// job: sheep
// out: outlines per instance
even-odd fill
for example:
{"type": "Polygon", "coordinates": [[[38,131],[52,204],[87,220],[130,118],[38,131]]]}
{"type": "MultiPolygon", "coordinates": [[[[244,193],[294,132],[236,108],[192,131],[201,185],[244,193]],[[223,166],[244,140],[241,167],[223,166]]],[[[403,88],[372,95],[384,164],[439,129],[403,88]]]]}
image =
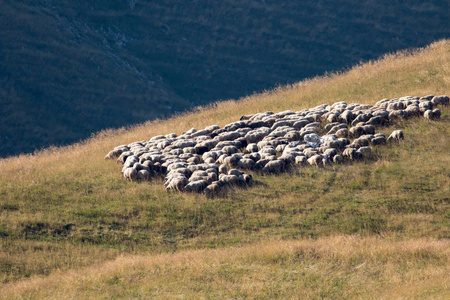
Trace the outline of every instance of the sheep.
{"type": "Polygon", "coordinates": [[[416,105],[409,105],[404,111],[406,115],[407,118],[414,117],[416,117],[420,115],[420,110],[418,106],[416,105]]]}
{"type": "Polygon", "coordinates": [[[424,118],[429,120],[433,119],[433,114],[432,110],[428,109],[423,113],[424,118]]]}
{"type": "Polygon", "coordinates": [[[219,155],[219,152],[217,151],[210,151],[208,152],[204,152],[202,155],[202,157],[203,161],[204,161],[209,158],[211,158],[215,161],[216,161],[219,155]]]}
{"type": "Polygon", "coordinates": [[[345,111],[341,113],[339,117],[340,117],[340,121],[342,121],[346,123],[350,123],[354,120],[355,116],[353,114],[351,110],[345,110],[345,111]]]}
{"type": "Polygon", "coordinates": [[[283,153],[286,148],[288,145],[286,144],[279,144],[281,145],[277,145],[276,150],[277,153],[283,153]]]}
{"type": "Polygon", "coordinates": [[[227,154],[223,154],[219,156],[216,161],[216,164],[224,164],[225,157],[226,159],[228,156],[227,154]]]}
{"type": "Polygon", "coordinates": [[[436,96],[432,97],[431,102],[432,104],[436,106],[437,105],[448,105],[449,103],[449,97],[444,95],[442,96],[436,96]]]}
{"type": "Polygon", "coordinates": [[[195,192],[200,193],[208,186],[208,182],[205,180],[199,180],[197,181],[191,182],[186,185],[183,190],[185,192],[195,192]]]}
{"type": "Polygon", "coordinates": [[[343,159],[341,155],[335,155],[333,158],[333,162],[337,164],[343,163],[342,162],[343,159]]]}
{"type": "Polygon", "coordinates": [[[206,157],[208,158],[204,159],[204,162],[207,163],[215,163],[215,159],[214,159],[211,157],[206,157]]]}
{"type": "Polygon", "coordinates": [[[382,117],[378,116],[375,116],[371,118],[365,123],[368,125],[372,125],[376,126],[380,125],[384,125],[385,121],[382,117]]]}
{"type": "Polygon", "coordinates": [[[220,171],[218,172],[222,174],[226,174],[228,173],[228,169],[226,165],[222,164],[221,166],[220,164],[218,171],[220,171]]]}
{"type": "Polygon", "coordinates": [[[419,103],[419,109],[425,110],[423,111],[430,109],[428,110],[432,110],[433,106],[432,102],[430,101],[423,101],[419,103]]]}
{"type": "Polygon", "coordinates": [[[324,157],[322,155],[316,154],[307,159],[308,164],[311,165],[318,166],[323,165],[323,161],[324,157]]]}
{"type": "Polygon", "coordinates": [[[290,126],[290,123],[288,121],[284,120],[279,120],[281,121],[276,121],[271,128],[272,132],[273,131],[278,128],[284,126],[290,126]]]}
{"type": "Polygon", "coordinates": [[[363,136],[359,137],[359,138],[354,140],[351,145],[355,147],[353,148],[359,148],[364,146],[368,146],[370,143],[370,139],[363,136]]]}
{"type": "Polygon", "coordinates": [[[205,140],[200,142],[199,142],[194,146],[195,152],[196,153],[199,155],[201,155],[215,147],[218,143],[218,141],[216,140],[205,140]]]}
{"type": "Polygon", "coordinates": [[[315,148],[308,148],[303,151],[304,154],[308,159],[313,156],[317,154],[318,154],[318,150],[315,148]]]}
{"type": "Polygon", "coordinates": [[[386,144],[386,138],[383,136],[376,136],[372,139],[371,140],[371,144],[374,145],[382,145],[386,144]]]}
{"type": "Polygon", "coordinates": [[[191,177],[198,176],[207,176],[208,174],[205,170],[199,169],[200,170],[196,170],[192,173],[191,177]]]}
{"type": "Polygon", "coordinates": [[[155,162],[153,166],[154,171],[158,173],[164,173],[167,169],[166,165],[165,167],[161,162],[155,162]]]}
{"type": "Polygon", "coordinates": [[[306,126],[306,125],[310,123],[308,120],[304,119],[299,119],[301,120],[298,120],[292,124],[292,127],[297,130],[299,130],[306,126]]]}
{"type": "Polygon", "coordinates": [[[242,176],[243,180],[246,185],[250,185],[254,182],[253,181],[252,175],[248,174],[243,174],[242,176]]]}
{"type": "Polygon", "coordinates": [[[235,146],[239,149],[245,148],[248,144],[245,138],[246,137],[240,137],[235,140],[235,146]]]}
{"type": "Polygon", "coordinates": [[[356,150],[353,148],[346,148],[343,152],[342,154],[343,158],[347,158],[348,159],[353,160],[357,158],[356,150]]]}
{"type": "Polygon", "coordinates": [[[179,155],[184,153],[183,150],[184,149],[175,148],[177,149],[172,149],[169,151],[169,155],[179,156],[179,155]]]}
{"type": "Polygon", "coordinates": [[[264,146],[259,152],[261,154],[266,154],[275,155],[277,154],[276,149],[272,146],[266,145],[268,146],[264,146]]]}
{"type": "Polygon", "coordinates": [[[326,127],[323,129],[328,130],[327,136],[328,135],[334,134],[338,131],[342,129],[347,129],[347,125],[342,123],[338,123],[340,124],[337,124],[328,129],[326,127]]]}
{"type": "Polygon", "coordinates": [[[351,126],[353,126],[360,122],[367,122],[371,117],[372,119],[372,114],[368,113],[370,114],[361,114],[355,117],[351,124],[353,125],[351,126]]]}
{"type": "Polygon", "coordinates": [[[142,169],[143,170],[139,170],[137,176],[137,180],[140,181],[146,181],[150,180],[150,172],[148,170],[142,169]]]}
{"type": "Polygon", "coordinates": [[[279,158],[278,156],[278,159],[284,161],[285,165],[287,166],[293,164],[295,161],[295,155],[294,155],[290,153],[284,153],[286,154],[282,154],[279,158]]]}
{"type": "Polygon", "coordinates": [[[228,156],[223,159],[223,164],[224,164],[230,167],[236,167],[240,159],[240,157],[238,156],[232,155],[234,156],[228,156]]]}
{"type": "Polygon", "coordinates": [[[396,120],[403,119],[405,118],[405,114],[408,114],[403,110],[399,110],[397,111],[391,111],[389,112],[389,116],[388,118],[390,122],[395,122],[396,120]]]}
{"type": "Polygon", "coordinates": [[[252,159],[255,163],[259,161],[261,158],[261,154],[257,152],[255,152],[250,154],[249,153],[248,158],[252,159]]]}
{"type": "Polygon", "coordinates": [[[396,130],[392,132],[387,139],[388,142],[398,142],[402,140],[404,140],[404,134],[402,130],[396,130]]]}
{"type": "Polygon", "coordinates": [[[147,167],[149,167],[147,168],[151,171],[153,169],[153,165],[152,161],[148,160],[147,160],[142,163],[142,164],[147,167]]]}
{"type": "Polygon", "coordinates": [[[330,123],[337,122],[339,121],[339,117],[340,113],[331,113],[327,116],[326,121],[326,122],[330,123]]]}
{"type": "Polygon", "coordinates": [[[125,150],[123,149],[116,149],[117,147],[116,148],[110,151],[104,158],[105,160],[110,159],[118,158],[125,150]]]}
{"type": "Polygon", "coordinates": [[[295,164],[298,165],[305,165],[307,161],[307,160],[306,156],[302,155],[304,156],[299,156],[295,157],[295,164]]]}
{"type": "Polygon", "coordinates": [[[135,168],[129,167],[124,170],[123,175],[127,181],[136,181],[138,178],[138,172],[135,168]]]}
{"type": "Polygon", "coordinates": [[[238,150],[236,146],[226,146],[221,149],[228,155],[231,155],[238,152],[238,150]]]}
{"type": "Polygon", "coordinates": [[[204,176],[200,176],[194,175],[196,176],[192,176],[188,179],[189,183],[203,180],[206,181],[209,185],[213,180],[214,182],[213,178],[210,177],[206,175],[204,176]]]}
{"type": "Polygon", "coordinates": [[[363,129],[364,130],[364,134],[375,134],[375,126],[371,125],[366,125],[362,126],[363,129]]]}
{"type": "Polygon", "coordinates": [[[323,154],[325,154],[329,155],[330,158],[333,158],[336,154],[337,156],[337,150],[334,148],[330,148],[326,149],[324,152],[323,150],[323,154]]]}
{"type": "Polygon", "coordinates": [[[167,166],[167,169],[170,173],[172,170],[181,169],[179,168],[183,168],[187,165],[186,164],[179,162],[174,162],[172,163],[167,166]]]}
{"type": "Polygon", "coordinates": [[[229,141],[237,139],[239,137],[241,137],[241,133],[234,131],[230,131],[232,132],[224,132],[215,137],[214,139],[220,141],[229,141]]]}
{"type": "Polygon", "coordinates": [[[254,169],[256,165],[254,161],[252,159],[248,158],[241,158],[237,164],[237,165],[239,168],[248,170],[252,170],[254,169]]]}
{"type": "Polygon", "coordinates": [[[251,143],[247,145],[246,149],[246,153],[249,153],[258,152],[258,148],[257,144],[253,143],[251,143]]]}
{"type": "Polygon", "coordinates": [[[125,151],[121,153],[117,160],[118,161],[116,162],[121,164],[125,163],[125,162],[128,157],[129,156],[133,155],[133,152],[129,151],[125,151]]]}
{"type": "Polygon", "coordinates": [[[128,167],[132,167],[134,164],[139,162],[139,158],[137,156],[133,155],[132,156],[128,156],[123,165],[124,168],[128,167]]]}
{"type": "Polygon", "coordinates": [[[166,148],[171,145],[171,140],[163,140],[161,141],[157,144],[157,148],[160,150],[162,150],[166,148]]]}
{"type": "Polygon", "coordinates": [[[228,173],[228,175],[232,175],[239,176],[243,174],[244,174],[244,173],[236,169],[231,169],[228,173]]]}
{"type": "Polygon", "coordinates": [[[183,149],[182,148],[183,153],[188,154],[196,154],[197,152],[195,148],[193,147],[187,147],[183,149]]]}
{"type": "Polygon", "coordinates": [[[214,172],[208,172],[207,175],[207,181],[210,182],[217,181],[218,179],[218,173],[214,172]]]}
{"type": "Polygon", "coordinates": [[[216,181],[214,182],[213,182],[206,187],[203,192],[204,192],[207,197],[213,197],[219,193],[221,189],[221,188],[220,184],[216,181]]]}
{"type": "Polygon", "coordinates": [[[193,172],[187,168],[185,167],[179,167],[181,168],[171,170],[167,175],[167,177],[166,178],[170,176],[179,176],[176,174],[180,174],[188,178],[192,175],[193,172]]]}
{"type": "Polygon", "coordinates": [[[236,185],[238,182],[238,177],[235,175],[223,175],[219,180],[224,186],[227,185],[236,185]]]}
{"type": "Polygon", "coordinates": [[[425,117],[423,118],[430,120],[439,119],[441,116],[441,111],[438,109],[431,110],[429,109],[425,111],[423,116],[425,117]]]}
{"type": "Polygon", "coordinates": [[[364,158],[367,158],[371,156],[372,154],[372,150],[371,148],[367,146],[363,146],[358,149],[361,153],[364,158]]]}
{"type": "Polygon", "coordinates": [[[149,140],[152,141],[156,141],[161,140],[167,138],[163,135],[158,135],[153,137],[149,140]]]}
{"type": "Polygon", "coordinates": [[[290,140],[291,141],[297,141],[301,139],[301,136],[299,132],[295,131],[289,131],[291,132],[287,132],[284,136],[286,138],[290,140]]]}
{"type": "Polygon", "coordinates": [[[441,112],[440,110],[436,108],[437,109],[435,109],[431,112],[433,112],[433,119],[440,119],[441,117],[441,112]]]}
{"type": "Polygon", "coordinates": [[[304,128],[307,129],[315,131],[319,131],[320,129],[320,124],[321,126],[320,122],[315,122],[307,124],[304,128]]]}
{"type": "Polygon", "coordinates": [[[269,161],[262,169],[263,174],[264,173],[279,174],[284,170],[285,165],[284,161],[280,160],[271,160],[273,161],[269,161]]]}
{"type": "MultiPolygon", "coordinates": [[[[446,96],[428,95],[424,97],[405,97],[379,100],[374,106],[353,103],[337,102],[331,105],[326,104],[296,112],[286,111],[278,113],[268,112],[244,116],[242,120],[228,124],[222,129],[217,125],[211,125],[202,130],[191,129],[178,136],[173,133],[153,137],[148,141],[140,141],[118,146],[108,152],[104,159],[117,158],[117,162],[122,164],[122,173],[127,181],[147,181],[155,173],[166,174],[165,184],[166,190],[201,192],[214,195],[224,184],[249,184],[252,180],[251,176],[233,168],[259,170],[264,174],[277,174],[286,170],[291,164],[302,165],[307,163],[318,166],[326,166],[331,160],[335,163],[341,163],[344,158],[353,160],[370,157],[373,151],[368,145],[381,145],[387,143],[385,134],[375,134],[375,126],[384,126],[397,119],[423,115],[428,120],[440,119],[441,113],[437,105],[447,105],[450,99],[446,96]],[[326,132],[330,136],[318,136],[326,132]],[[245,155],[239,151],[245,147],[245,155]],[[354,139],[351,144],[347,137],[354,139]],[[337,151],[343,151],[341,155],[337,151]],[[348,124],[352,125],[349,130],[348,124]]],[[[404,139],[404,132],[396,130],[392,132],[387,141],[400,141],[404,139]]]]}
{"type": "Polygon", "coordinates": [[[339,122],[332,122],[334,123],[329,123],[324,125],[323,129],[326,131],[328,131],[332,129],[334,127],[340,125],[345,125],[343,126],[347,127],[347,125],[339,122]]]}
{"type": "Polygon", "coordinates": [[[364,128],[361,126],[354,126],[350,128],[349,132],[349,136],[353,138],[357,138],[364,134],[365,132],[364,128]]]}
{"type": "Polygon", "coordinates": [[[262,158],[256,162],[255,169],[258,170],[262,170],[265,166],[265,165],[272,160],[269,159],[262,158]]]}
{"type": "MultiPolygon", "coordinates": [[[[343,138],[347,138],[349,134],[349,130],[347,128],[343,128],[341,129],[340,129],[335,132],[336,136],[343,138]]],[[[331,132],[327,133],[330,134],[330,133],[331,132]]]]}

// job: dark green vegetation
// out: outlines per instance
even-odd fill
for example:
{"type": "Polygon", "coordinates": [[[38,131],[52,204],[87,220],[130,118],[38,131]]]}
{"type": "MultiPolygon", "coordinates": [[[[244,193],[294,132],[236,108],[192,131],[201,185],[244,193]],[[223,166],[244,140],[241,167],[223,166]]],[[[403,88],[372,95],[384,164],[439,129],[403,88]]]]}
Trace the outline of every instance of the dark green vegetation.
{"type": "Polygon", "coordinates": [[[0,157],[25,152],[53,144],[66,144],[86,137],[102,128],[118,127],[168,115],[219,99],[236,98],[281,84],[290,83],[328,71],[344,68],[362,60],[373,59],[387,52],[410,47],[422,46],[442,37],[449,37],[448,1],[347,1],[276,1],[268,0],[188,1],[171,0],[163,1],[138,1],[132,10],[126,0],[98,1],[40,0],[36,1],[4,0],[0,13],[0,157]]]}

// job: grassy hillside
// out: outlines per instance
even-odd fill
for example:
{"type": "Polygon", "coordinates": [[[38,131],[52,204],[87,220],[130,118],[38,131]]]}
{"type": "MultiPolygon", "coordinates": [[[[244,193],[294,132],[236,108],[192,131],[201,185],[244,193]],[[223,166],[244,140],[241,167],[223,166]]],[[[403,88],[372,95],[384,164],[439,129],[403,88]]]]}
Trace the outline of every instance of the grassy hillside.
{"type": "Polygon", "coordinates": [[[72,143],[104,128],[116,128],[170,115],[199,104],[204,104],[221,99],[236,98],[259,91],[350,66],[362,60],[374,59],[385,53],[411,47],[425,46],[435,40],[450,37],[447,1],[434,1],[425,4],[420,1],[293,1],[276,1],[232,0],[211,2],[170,0],[160,1],[138,1],[133,11],[124,0],[93,1],[81,0],[4,0],[0,16],[0,156],[31,152],[36,148],[72,143]]]}
{"type": "Polygon", "coordinates": [[[450,195],[450,107],[442,108],[442,118],[438,122],[412,119],[381,130],[387,133],[402,128],[406,135],[404,143],[375,148],[375,160],[321,169],[307,167],[279,176],[260,176],[254,173],[255,185],[251,189],[232,189],[226,198],[208,199],[201,195],[166,194],[159,178],[148,184],[124,182],[117,164],[102,159],[112,147],[157,135],[215,124],[222,126],[246,114],[263,111],[295,110],[342,100],[372,104],[381,99],[407,95],[450,94],[450,41],[444,40],[423,49],[389,55],[380,60],[356,66],[347,72],[309,80],[237,101],[222,102],[164,121],[149,122],[132,128],[103,132],[80,144],[42,151],[33,156],[25,155],[0,160],[0,277],[2,284],[0,295],[30,298],[55,298],[64,293],[76,298],[97,297],[199,297],[297,297],[302,290],[310,298],[385,297],[404,296],[423,298],[447,297],[450,282],[445,275],[449,273],[450,195]]]}

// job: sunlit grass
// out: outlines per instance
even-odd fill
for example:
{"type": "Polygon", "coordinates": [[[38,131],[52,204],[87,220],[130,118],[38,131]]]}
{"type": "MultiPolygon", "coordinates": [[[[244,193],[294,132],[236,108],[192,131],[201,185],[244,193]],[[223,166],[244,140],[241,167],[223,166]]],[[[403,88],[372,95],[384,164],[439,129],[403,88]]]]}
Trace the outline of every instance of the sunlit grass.
{"type": "Polygon", "coordinates": [[[273,240],[246,246],[211,250],[181,251],[174,254],[164,254],[152,256],[145,255],[120,257],[113,261],[80,271],[58,272],[44,279],[35,279],[4,287],[2,296],[12,299],[22,297],[26,299],[45,298],[57,298],[62,295],[67,298],[185,298],[189,299],[210,298],[233,298],[280,299],[293,298],[312,299],[323,298],[327,299],[346,298],[396,298],[403,295],[409,298],[432,299],[449,296],[450,244],[449,240],[422,239],[408,240],[394,240],[388,236],[384,238],[348,236],[333,236],[315,240],[305,239],[298,241],[273,240]]]}
{"type": "MultiPolygon", "coordinates": [[[[442,119],[438,121],[412,119],[381,130],[386,133],[398,128],[403,129],[406,135],[405,142],[374,148],[375,158],[369,161],[319,169],[310,167],[297,169],[279,176],[262,176],[254,173],[255,185],[247,189],[233,188],[223,197],[208,199],[202,195],[165,193],[161,178],[156,178],[149,184],[128,183],[121,177],[119,164],[102,160],[106,153],[115,146],[149,138],[157,134],[178,133],[194,127],[199,129],[212,124],[224,125],[246,114],[265,111],[294,110],[342,100],[372,104],[381,99],[409,95],[450,94],[450,41],[444,40],[423,49],[408,53],[391,54],[378,61],[354,67],[347,72],[309,80],[236,101],[224,101],[180,116],[119,130],[104,131],[81,143],[0,160],[0,280],[10,292],[14,285],[22,286],[40,282],[45,285],[45,278],[22,283],[22,279],[48,276],[103,263],[121,255],[160,254],[170,262],[172,252],[217,248],[226,253],[229,246],[257,247],[272,247],[276,244],[288,245],[292,239],[346,240],[342,235],[359,235],[362,241],[372,241],[385,246],[384,236],[412,253],[408,246],[428,239],[444,245],[450,236],[450,154],[450,107],[442,108],[442,119]]],[[[320,274],[315,277],[310,274],[288,294],[291,280],[283,272],[282,264],[275,264],[268,270],[260,266],[253,270],[244,264],[246,259],[223,260],[219,268],[210,270],[213,281],[202,284],[203,277],[186,281],[186,290],[148,288],[142,291],[119,275],[116,281],[113,274],[97,274],[70,292],[76,297],[101,295],[102,288],[122,282],[120,287],[111,288],[112,297],[134,297],[125,290],[141,295],[168,297],[182,293],[195,298],[203,288],[210,290],[211,297],[241,297],[230,292],[235,288],[249,296],[259,298],[263,279],[274,275],[278,281],[270,282],[265,294],[281,297],[294,297],[300,287],[307,288],[308,297],[321,297],[317,289],[326,289],[325,298],[356,296],[376,292],[380,295],[392,286],[390,280],[406,289],[413,281],[435,288],[438,295],[444,295],[448,288],[434,280],[444,266],[428,277],[424,276],[432,262],[423,270],[418,266],[424,261],[412,259],[409,272],[420,274],[408,281],[392,271],[409,264],[409,260],[400,261],[401,251],[394,247],[392,260],[374,259],[366,264],[367,274],[354,273],[332,265],[344,263],[338,259],[330,265],[319,256],[313,264],[320,274]],[[232,284],[218,275],[220,269],[236,282],[232,284]],[[364,278],[374,284],[357,292],[364,278]],[[107,280],[96,293],[89,284],[98,284],[100,280],[107,280]],[[262,280],[241,279],[255,276],[256,269],[262,280]],[[348,284],[355,279],[355,285],[348,284]]],[[[185,281],[168,272],[156,285],[168,282],[175,286],[185,281]]],[[[439,265],[448,264],[448,254],[440,246],[434,250],[439,265]]],[[[305,268],[300,261],[289,267],[296,269],[305,268]]],[[[64,289],[64,283],[56,282],[55,290],[64,289]]],[[[31,292],[24,297],[45,296],[31,292]]],[[[201,250],[206,256],[209,250],[201,250]]],[[[436,295],[430,290],[430,298],[436,295]]],[[[342,242],[341,247],[350,245],[342,242]]]]}

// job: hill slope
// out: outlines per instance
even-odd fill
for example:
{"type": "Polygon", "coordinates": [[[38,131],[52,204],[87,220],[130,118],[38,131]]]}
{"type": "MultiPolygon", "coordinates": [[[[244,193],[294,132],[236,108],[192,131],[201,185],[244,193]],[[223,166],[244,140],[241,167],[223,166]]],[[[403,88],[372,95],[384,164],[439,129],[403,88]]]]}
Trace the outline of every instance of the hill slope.
{"type": "MultiPolygon", "coordinates": [[[[357,66],[345,73],[310,80],[238,101],[228,101],[165,121],[151,122],[126,130],[104,132],[80,144],[23,156],[0,160],[0,249],[1,295],[32,298],[47,297],[70,293],[76,297],[170,297],[181,294],[193,298],[204,295],[214,297],[292,297],[305,290],[308,297],[343,298],[372,295],[382,297],[393,293],[433,298],[448,296],[449,232],[450,158],[448,154],[450,143],[450,107],[442,108],[442,120],[436,121],[413,119],[395,125],[407,134],[403,143],[375,149],[376,160],[322,169],[302,168],[280,176],[255,176],[254,188],[231,190],[227,198],[207,199],[202,195],[167,194],[158,178],[148,185],[123,181],[117,164],[103,161],[103,157],[112,147],[174,131],[178,133],[192,127],[201,128],[214,123],[222,126],[244,114],[266,111],[294,110],[337,101],[359,102],[372,104],[381,99],[407,95],[449,94],[450,41],[444,40],[423,49],[386,56],[382,60],[357,66]],[[66,287],[66,282],[77,283],[72,291],[66,287]],[[109,263],[121,254],[128,256],[109,263]],[[240,246],[239,250],[228,249],[232,246],[240,246]],[[68,271],[88,267],[79,271],[68,271]]],[[[393,127],[381,129],[387,134],[393,127]]]]}
{"type": "Polygon", "coordinates": [[[0,157],[30,151],[53,144],[66,144],[84,138],[101,129],[135,124],[220,99],[236,98],[276,86],[349,66],[362,60],[374,59],[387,52],[405,48],[423,46],[437,39],[450,36],[448,20],[448,1],[438,1],[424,4],[420,1],[315,1],[215,1],[206,5],[204,1],[138,1],[134,9],[130,9],[125,0],[104,1],[68,0],[13,1],[6,0],[0,13],[0,139],[0,157]]]}

